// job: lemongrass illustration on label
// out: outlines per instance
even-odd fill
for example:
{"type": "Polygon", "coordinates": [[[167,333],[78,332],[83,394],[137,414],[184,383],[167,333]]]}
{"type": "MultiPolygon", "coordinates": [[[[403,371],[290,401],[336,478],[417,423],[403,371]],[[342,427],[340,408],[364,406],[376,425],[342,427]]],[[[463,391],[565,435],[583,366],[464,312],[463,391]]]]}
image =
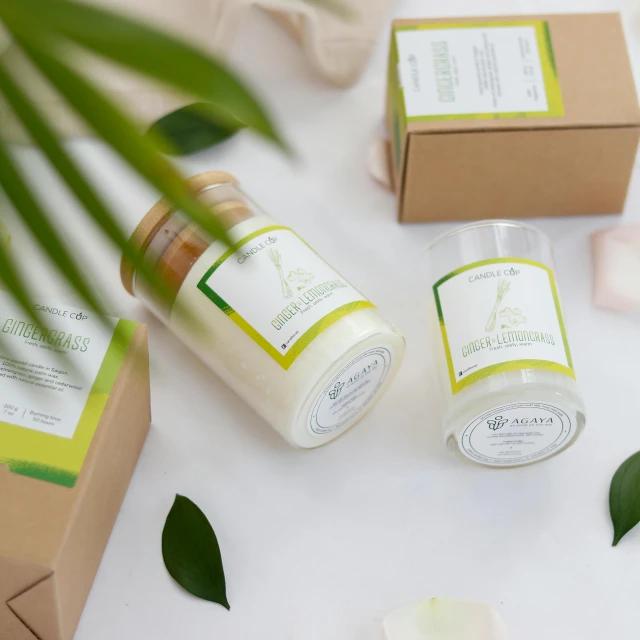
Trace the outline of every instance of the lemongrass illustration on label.
{"type": "Polygon", "coordinates": [[[270,259],[273,263],[277,271],[281,284],[283,297],[286,299],[292,298],[293,294],[292,290],[284,276],[282,265],[282,261],[280,253],[277,249],[269,249],[268,254],[270,259]]]}
{"type": "Polygon", "coordinates": [[[315,278],[314,275],[306,271],[302,268],[300,268],[291,271],[287,277],[287,279],[295,285],[298,291],[304,290],[315,278]]]}
{"type": "Polygon", "coordinates": [[[500,311],[499,315],[501,319],[501,323],[500,328],[514,328],[527,322],[527,318],[523,314],[519,308],[510,309],[510,307],[506,307],[500,311]]]}
{"type": "Polygon", "coordinates": [[[485,326],[485,331],[488,333],[494,331],[498,312],[500,305],[510,289],[511,283],[507,280],[500,280],[498,283],[498,287],[496,299],[493,309],[485,326]]]}

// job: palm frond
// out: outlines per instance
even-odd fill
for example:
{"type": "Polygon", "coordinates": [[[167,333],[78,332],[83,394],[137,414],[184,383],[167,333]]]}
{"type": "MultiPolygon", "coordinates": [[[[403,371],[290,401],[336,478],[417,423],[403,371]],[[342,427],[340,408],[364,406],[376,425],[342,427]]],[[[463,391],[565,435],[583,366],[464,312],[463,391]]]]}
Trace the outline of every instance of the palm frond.
{"type": "Polygon", "coordinates": [[[33,140],[47,157],[51,164],[73,193],[89,215],[104,233],[129,260],[135,268],[163,298],[169,296],[165,284],[159,279],[135,250],[130,245],[128,239],[113,217],[107,206],[87,181],[76,164],[66,152],[48,124],[0,63],[0,91],[33,140]]]}
{"type": "Polygon", "coordinates": [[[0,17],[13,34],[29,40],[34,47],[42,45],[50,49],[57,39],[67,39],[84,48],[208,102],[216,113],[220,123],[233,126],[239,122],[284,147],[284,141],[264,108],[240,80],[217,61],[188,44],[141,23],[94,6],[65,0],[3,0],[0,4],[0,17]]]}
{"type": "Polygon", "coordinates": [[[48,255],[58,269],[72,285],[90,309],[102,315],[104,311],[102,305],[74,260],[68,251],[41,205],[31,193],[25,181],[8,154],[4,145],[0,143],[0,174],[2,178],[2,187],[7,196],[28,226],[31,233],[48,255]]]}

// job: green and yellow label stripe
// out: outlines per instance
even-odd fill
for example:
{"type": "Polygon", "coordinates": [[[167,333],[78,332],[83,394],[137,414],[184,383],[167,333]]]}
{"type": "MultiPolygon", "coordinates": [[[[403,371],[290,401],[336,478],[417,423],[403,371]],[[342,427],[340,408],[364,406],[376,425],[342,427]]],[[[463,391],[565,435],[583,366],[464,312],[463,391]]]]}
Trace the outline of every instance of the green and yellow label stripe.
{"type": "Polygon", "coordinates": [[[205,274],[198,283],[197,288],[202,292],[241,329],[279,364],[283,369],[288,370],[305,348],[319,335],[329,327],[345,316],[358,310],[375,307],[374,304],[365,299],[345,304],[326,315],[310,327],[295,343],[286,354],[282,354],[226,301],[207,284],[210,277],[227,259],[236,253],[239,248],[259,236],[264,235],[272,231],[281,230],[289,231],[298,237],[305,245],[310,246],[288,227],[278,225],[264,228],[250,234],[237,242],[224,253],[205,274]]]}
{"type": "MultiPolygon", "coordinates": [[[[406,117],[408,122],[452,120],[487,119],[553,117],[559,117],[564,115],[564,108],[548,21],[536,20],[533,21],[487,21],[460,23],[433,23],[414,25],[404,25],[395,28],[395,32],[422,30],[460,29],[473,28],[513,27],[532,26],[535,30],[536,38],[547,99],[548,110],[535,112],[514,112],[451,114],[415,116],[406,117]]],[[[405,114],[404,100],[402,96],[402,106],[405,114]]],[[[403,88],[399,87],[399,91],[403,94],[403,88]]],[[[394,56],[397,60],[397,51],[394,56]]],[[[396,87],[392,85],[394,92],[396,87]]]]}
{"type": "Polygon", "coordinates": [[[91,443],[137,325],[134,321],[119,320],[87,400],[76,429],[72,438],[67,438],[0,421],[0,463],[8,466],[11,472],[69,487],[75,486],[91,443]]]}

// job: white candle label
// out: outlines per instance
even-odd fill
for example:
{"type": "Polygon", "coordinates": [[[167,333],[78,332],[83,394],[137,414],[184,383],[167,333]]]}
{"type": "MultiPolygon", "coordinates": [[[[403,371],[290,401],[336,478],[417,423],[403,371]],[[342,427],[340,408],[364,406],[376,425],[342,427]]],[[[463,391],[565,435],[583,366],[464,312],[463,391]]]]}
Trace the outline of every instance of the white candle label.
{"type": "Polygon", "coordinates": [[[393,360],[393,353],[390,347],[378,346],[364,351],[345,365],[326,386],[315,401],[309,417],[309,430],[312,435],[320,436],[332,433],[357,419],[373,402],[385,381],[393,360]]]}
{"type": "Polygon", "coordinates": [[[527,260],[515,258],[502,258],[473,263],[457,270],[440,279],[433,288],[452,390],[454,394],[476,381],[501,372],[524,369],[544,369],[559,372],[575,378],[559,300],[553,274],[545,265],[527,260]]]}
{"type": "Polygon", "coordinates": [[[548,25],[545,21],[514,21],[479,23],[429,24],[399,27],[396,31],[396,41],[400,79],[406,115],[411,120],[508,116],[531,117],[563,115],[563,105],[557,77],[548,25]]]}
{"type": "Polygon", "coordinates": [[[17,305],[8,293],[0,291],[0,464],[8,464],[11,471],[68,486],[73,486],[78,475],[135,327],[136,323],[110,318],[106,327],[95,317],[95,313],[55,301],[41,301],[33,306],[38,320],[37,324],[17,305]]]}
{"type": "Polygon", "coordinates": [[[238,242],[214,263],[197,285],[199,289],[285,369],[289,367],[312,340],[337,320],[357,310],[374,306],[291,230],[285,227],[273,226],[253,233],[238,242]]]}
{"type": "Polygon", "coordinates": [[[572,439],[576,431],[576,423],[561,406],[547,403],[513,403],[494,408],[478,416],[467,425],[459,436],[460,449],[468,458],[488,466],[509,466],[525,464],[546,458],[563,449],[572,439]]]}

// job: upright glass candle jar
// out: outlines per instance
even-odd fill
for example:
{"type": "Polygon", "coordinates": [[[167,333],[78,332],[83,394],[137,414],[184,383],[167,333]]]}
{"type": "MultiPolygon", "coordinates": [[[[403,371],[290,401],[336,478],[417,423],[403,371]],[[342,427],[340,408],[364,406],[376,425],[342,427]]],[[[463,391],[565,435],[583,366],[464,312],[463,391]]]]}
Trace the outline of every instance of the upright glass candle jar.
{"type": "Polygon", "coordinates": [[[493,467],[515,467],[541,461],[560,452],[575,442],[585,425],[585,409],[577,386],[555,277],[551,244],[542,232],[526,224],[504,220],[478,222],[463,226],[439,237],[428,247],[427,258],[430,281],[429,308],[430,341],[436,356],[444,407],[443,425],[447,447],[472,462],[493,467]]]}
{"type": "Polygon", "coordinates": [[[122,279],[126,289],[150,307],[196,354],[291,444],[309,449],[331,441],[358,422],[370,410],[392,381],[402,360],[405,347],[404,338],[382,316],[375,306],[288,228],[277,224],[244,195],[232,175],[213,171],[192,178],[189,184],[227,229],[234,246],[211,240],[201,229],[162,200],[149,211],[132,236],[132,243],[170,289],[170,301],[158,297],[135,272],[129,260],[122,261],[122,279]]]}

